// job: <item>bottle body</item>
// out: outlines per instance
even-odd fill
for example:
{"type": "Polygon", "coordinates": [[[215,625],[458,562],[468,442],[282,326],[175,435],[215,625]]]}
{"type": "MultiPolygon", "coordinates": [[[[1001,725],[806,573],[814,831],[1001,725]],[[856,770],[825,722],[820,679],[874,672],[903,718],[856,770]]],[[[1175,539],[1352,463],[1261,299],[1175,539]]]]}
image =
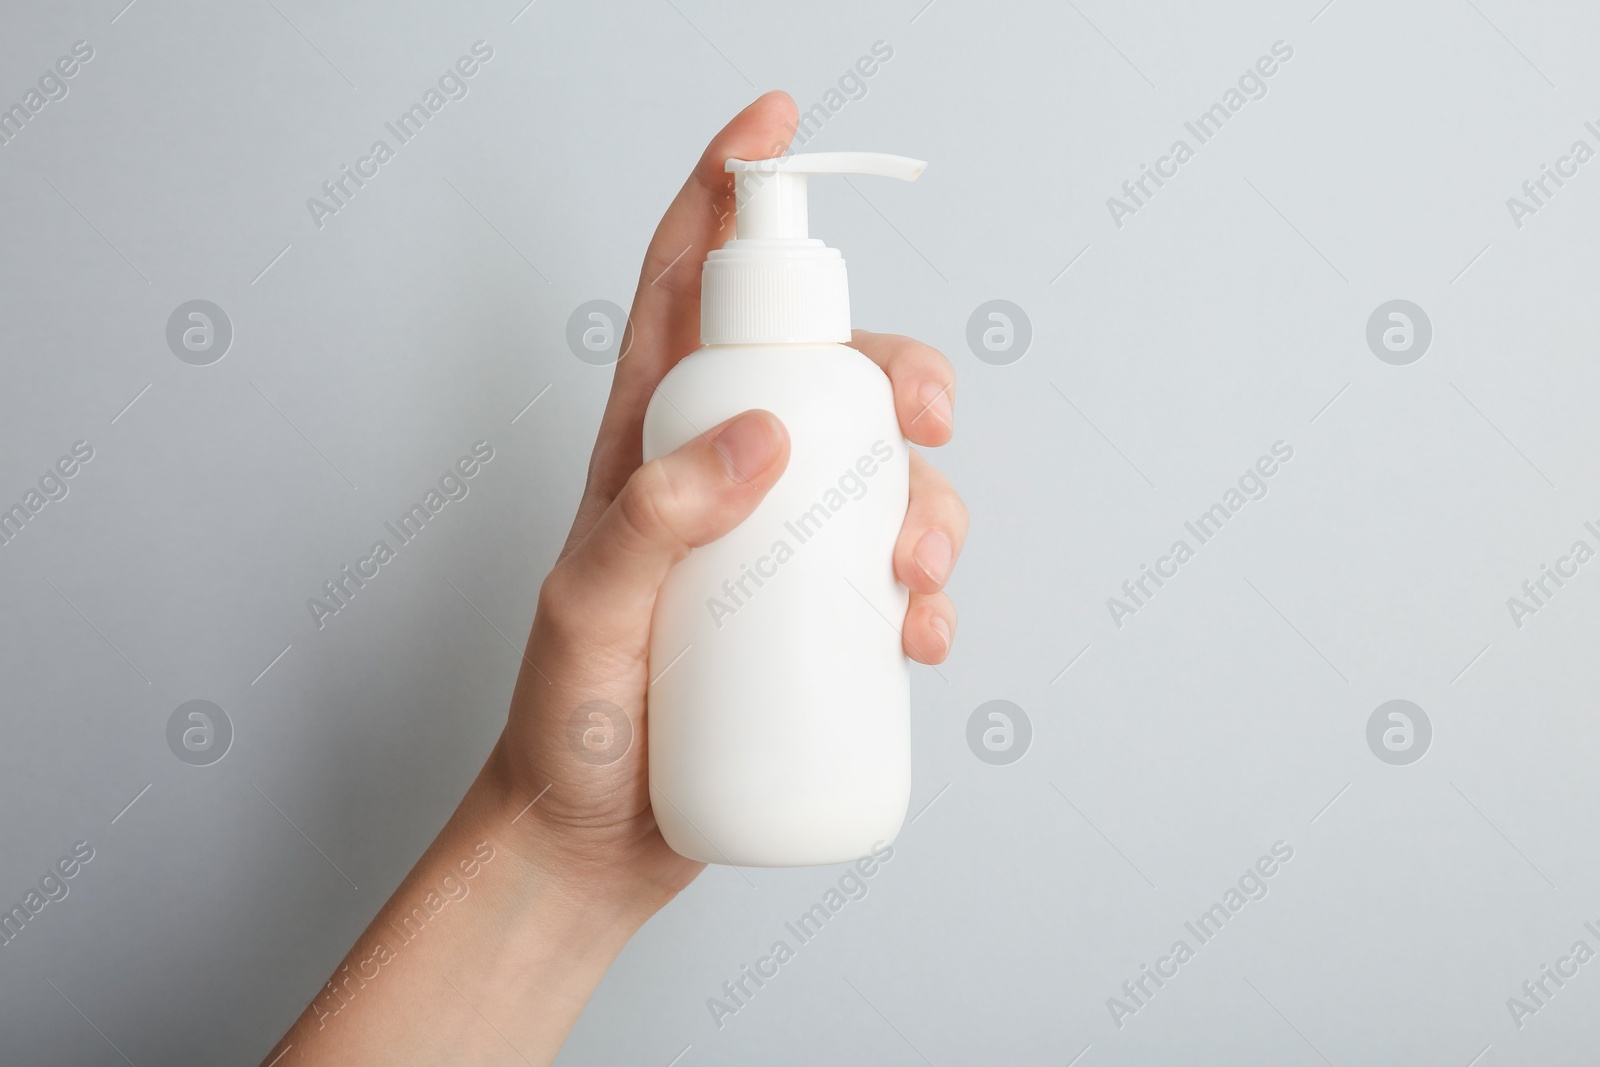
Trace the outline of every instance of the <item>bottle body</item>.
{"type": "Polygon", "coordinates": [[[662,380],[644,418],[644,459],[654,459],[734,415],[754,407],[769,410],[785,424],[791,440],[790,464],[766,498],[739,527],[676,564],[660,591],[652,622],[648,731],[650,786],[654,814],[669,845],[687,857],[715,863],[755,866],[798,866],[853,861],[895,837],[905,816],[910,790],[909,666],[899,637],[909,594],[893,575],[893,550],[908,503],[909,447],[900,432],[890,384],[879,368],[856,350],[834,343],[708,346],[685,358],[662,380]]]}

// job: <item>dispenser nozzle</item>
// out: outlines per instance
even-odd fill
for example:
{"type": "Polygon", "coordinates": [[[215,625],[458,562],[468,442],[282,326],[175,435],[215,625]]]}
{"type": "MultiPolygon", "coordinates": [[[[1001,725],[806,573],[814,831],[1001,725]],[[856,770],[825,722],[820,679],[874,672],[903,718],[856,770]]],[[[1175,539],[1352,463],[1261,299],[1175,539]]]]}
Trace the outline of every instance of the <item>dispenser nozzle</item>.
{"type": "Polygon", "coordinates": [[[893,154],[860,152],[822,152],[753,160],[727,159],[725,171],[735,174],[738,237],[742,240],[806,239],[808,235],[806,176],[815,174],[884,176],[912,182],[924,171],[927,162],[893,154]]]}

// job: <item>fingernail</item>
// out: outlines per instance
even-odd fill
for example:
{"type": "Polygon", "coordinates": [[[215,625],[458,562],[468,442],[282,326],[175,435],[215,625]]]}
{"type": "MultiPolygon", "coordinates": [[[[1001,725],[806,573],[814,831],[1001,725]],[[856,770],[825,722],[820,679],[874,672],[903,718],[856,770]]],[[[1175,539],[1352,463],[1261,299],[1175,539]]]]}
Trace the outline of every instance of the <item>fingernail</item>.
{"type": "Polygon", "coordinates": [[[922,383],[918,391],[918,397],[923,406],[922,414],[938,419],[948,427],[953,427],[953,387],[940,385],[931,381],[922,383]]]}
{"type": "Polygon", "coordinates": [[[952,637],[949,625],[942,616],[935,615],[930,618],[930,626],[941,640],[942,646],[942,655],[947,655],[951,647],[952,637]]]}
{"type": "Polygon", "coordinates": [[[919,540],[913,552],[913,558],[917,565],[931,580],[940,585],[944,583],[950,571],[953,554],[953,547],[948,537],[941,530],[928,530],[919,540]]]}
{"type": "Polygon", "coordinates": [[[747,412],[734,419],[711,442],[723,460],[729,477],[737,481],[747,481],[766,468],[776,457],[779,447],[779,440],[774,428],[772,419],[759,412],[747,412]]]}

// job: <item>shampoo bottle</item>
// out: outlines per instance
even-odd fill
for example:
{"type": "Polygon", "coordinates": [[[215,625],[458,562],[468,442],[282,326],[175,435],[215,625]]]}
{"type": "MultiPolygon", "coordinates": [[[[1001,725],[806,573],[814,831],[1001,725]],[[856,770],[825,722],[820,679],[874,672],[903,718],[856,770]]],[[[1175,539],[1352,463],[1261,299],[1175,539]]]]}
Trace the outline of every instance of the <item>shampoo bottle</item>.
{"type": "Polygon", "coordinates": [[[683,359],[660,381],[642,427],[644,459],[651,461],[741,411],[763,407],[783,421],[792,443],[788,468],[754,512],[730,534],[693,551],[674,567],[660,592],[653,616],[647,717],[650,791],[654,813],[667,844],[689,859],[744,866],[804,866],[852,861],[893,840],[903,822],[910,793],[909,668],[900,633],[909,595],[893,574],[892,553],[908,504],[909,448],[900,430],[889,380],[878,366],[852,347],[846,266],[839,252],[808,236],[806,175],[878,175],[914,181],[926,165],[918,160],[872,153],[818,153],[725,164],[735,176],[736,238],[708,254],[702,273],[701,349],[683,359]]]}

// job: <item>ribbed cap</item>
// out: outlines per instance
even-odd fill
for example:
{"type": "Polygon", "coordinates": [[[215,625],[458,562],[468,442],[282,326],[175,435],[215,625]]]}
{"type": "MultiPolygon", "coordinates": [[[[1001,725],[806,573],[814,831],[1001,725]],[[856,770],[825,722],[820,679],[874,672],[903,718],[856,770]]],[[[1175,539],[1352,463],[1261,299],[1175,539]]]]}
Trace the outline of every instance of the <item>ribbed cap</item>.
{"type": "Polygon", "coordinates": [[[849,341],[851,330],[846,264],[839,252],[814,239],[786,240],[732,240],[726,247],[709,252],[702,274],[701,338],[703,344],[738,344],[849,341]]]}

